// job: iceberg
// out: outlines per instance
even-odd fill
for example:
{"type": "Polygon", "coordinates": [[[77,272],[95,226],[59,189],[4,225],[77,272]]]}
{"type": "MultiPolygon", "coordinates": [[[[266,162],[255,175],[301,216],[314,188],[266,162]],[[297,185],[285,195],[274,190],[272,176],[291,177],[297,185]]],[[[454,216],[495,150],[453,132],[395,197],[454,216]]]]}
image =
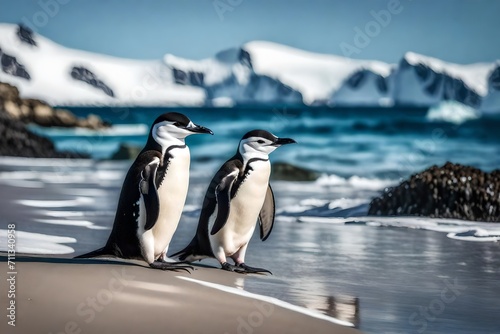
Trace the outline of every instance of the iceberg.
{"type": "Polygon", "coordinates": [[[461,124],[469,120],[477,119],[480,117],[480,113],[475,109],[455,101],[443,101],[437,105],[430,108],[426,116],[427,119],[431,121],[440,121],[449,122],[453,123],[457,125],[461,124]]]}

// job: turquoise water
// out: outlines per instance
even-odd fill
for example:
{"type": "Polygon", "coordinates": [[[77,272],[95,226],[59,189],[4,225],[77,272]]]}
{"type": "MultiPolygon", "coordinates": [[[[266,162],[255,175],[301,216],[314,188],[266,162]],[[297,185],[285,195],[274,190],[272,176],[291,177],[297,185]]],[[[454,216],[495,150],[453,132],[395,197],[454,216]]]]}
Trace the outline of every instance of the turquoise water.
{"type": "MultiPolygon", "coordinates": [[[[442,164],[448,161],[472,165],[488,171],[500,167],[500,117],[491,115],[457,124],[443,121],[435,122],[427,120],[427,109],[413,108],[291,108],[271,108],[240,109],[194,108],[170,109],[185,113],[196,123],[209,127],[214,131],[215,136],[190,136],[187,141],[192,151],[193,161],[218,164],[232,155],[236,148],[240,137],[247,131],[258,128],[269,130],[279,136],[293,137],[299,144],[276,151],[273,155],[273,161],[284,161],[343,177],[357,176],[396,179],[407,176],[434,164],[442,164]]],[[[156,117],[169,109],[159,108],[69,108],[78,115],[97,114],[117,127],[104,133],[56,129],[34,128],[39,132],[52,138],[60,149],[75,150],[91,154],[95,158],[101,159],[109,157],[118,147],[120,142],[140,146],[144,144],[150,125],[156,117]]],[[[193,168],[200,168],[200,163],[193,163],[193,168]]]]}

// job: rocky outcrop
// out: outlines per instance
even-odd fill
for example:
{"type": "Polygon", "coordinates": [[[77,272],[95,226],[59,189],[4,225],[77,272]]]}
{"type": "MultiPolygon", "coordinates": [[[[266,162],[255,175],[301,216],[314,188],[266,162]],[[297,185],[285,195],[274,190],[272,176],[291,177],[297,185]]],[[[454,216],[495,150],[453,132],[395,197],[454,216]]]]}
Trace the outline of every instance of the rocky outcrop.
{"type": "Polygon", "coordinates": [[[109,126],[99,118],[92,115],[84,119],[77,117],[66,110],[58,110],[54,109],[42,101],[31,99],[21,99],[17,88],[8,84],[0,83],[0,156],[34,157],[47,158],[88,158],[88,155],[69,152],[60,152],[56,150],[52,142],[48,139],[33,133],[26,128],[26,123],[34,123],[43,126],[80,127],[98,129],[109,126]]]}
{"type": "Polygon", "coordinates": [[[19,24],[18,27],[17,31],[17,35],[20,40],[25,43],[33,46],[37,46],[37,44],[35,40],[34,41],[33,31],[29,28],[23,24],[19,24]]]}
{"type": "Polygon", "coordinates": [[[190,85],[198,87],[203,87],[204,83],[204,73],[200,72],[190,71],[186,72],[182,70],[174,68],[172,69],[173,73],[173,76],[176,84],[185,85],[190,85]]]}
{"type": "Polygon", "coordinates": [[[6,112],[10,117],[23,123],[33,123],[41,126],[76,127],[80,127],[92,129],[100,129],[109,127],[109,124],[105,123],[97,115],[90,115],[86,118],[78,118],[68,110],[62,109],[54,109],[46,103],[42,101],[34,99],[24,99],[20,98],[18,88],[5,83],[0,83],[0,111],[6,112]]]}
{"type": "Polygon", "coordinates": [[[3,52],[0,47],[0,65],[3,72],[10,75],[23,78],[28,80],[32,79],[30,75],[27,71],[24,66],[17,61],[16,57],[9,55],[3,52]]]}
{"type": "Polygon", "coordinates": [[[272,168],[272,172],[271,177],[273,180],[296,181],[314,181],[320,176],[317,172],[304,168],[281,162],[276,162],[278,163],[273,163],[272,168]]]}
{"type": "Polygon", "coordinates": [[[82,81],[94,87],[103,91],[107,96],[114,97],[115,95],[112,89],[101,80],[100,81],[94,73],[82,66],[78,67],[74,66],[71,71],[71,78],[82,81]]]}
{"type": "Polygon", "coordinates": [[[43,158],[88,158],[87,155],[69,152],[60,152],[56,150],[52,142],[46,138],[35,134],[28,130],[23,123],[12,118],[4,112],[0,111],[0,156],[32,157],[43,158]]]}
{"type": "Polygon", "coordinates": [[[434,166],[420,173],[413,175],[407,180],[395,187],[386,189],[382,195],[370,202],[369,215],[410,215],[462,219],[476,221],[500,222],[500,170],[496,170],[490,173],[486,173],[476,168],[447,162],[443,167],[434,166]]]}

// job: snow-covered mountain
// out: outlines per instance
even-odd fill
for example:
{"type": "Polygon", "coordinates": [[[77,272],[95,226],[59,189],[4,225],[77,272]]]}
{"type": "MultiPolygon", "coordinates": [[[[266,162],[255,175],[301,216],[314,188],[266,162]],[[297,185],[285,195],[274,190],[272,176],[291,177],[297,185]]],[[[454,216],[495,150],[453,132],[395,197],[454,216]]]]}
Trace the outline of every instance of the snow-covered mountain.
{"type": "Polygon", "coordinates": [[[358,60],[338,56],[313,53],[269,42],[257,41],[247,43],[237,48],[221,51],[212,58],[200,60],[188,60],[168,54],[161,59],[148,61],[124,59],[66,48],[30,31],[26,28],[10,24],[0,24],[0,80],[18,86],[23,97],[43,99],[54,105],[138,105],[229,106],[237,104],[244,105],[349,105],[382,106],[395,104],[429,106],[434,105],[444,100],[455,100],[473,107],[490,111],[500,111],[500,63],[485,63],[466,65],[459,65],[408,52],[398,64],[388,64],[380,61],[358,60]]]}
{"type": "Polygon", "coordinates": [[[480,107],[483,97],[487,95],[488,89],[488,78],[494,67],[494,63],[482,63],[466,65],[461,65],[449,63],[437,59],[408,52],[399,63],[398,70],[394,72],[393,79],[393,84],[395,88],[393,95],[395,103],[421,105],[425,106],[436,104],[444,100],[453,100],[476,108],[480,107]]]}

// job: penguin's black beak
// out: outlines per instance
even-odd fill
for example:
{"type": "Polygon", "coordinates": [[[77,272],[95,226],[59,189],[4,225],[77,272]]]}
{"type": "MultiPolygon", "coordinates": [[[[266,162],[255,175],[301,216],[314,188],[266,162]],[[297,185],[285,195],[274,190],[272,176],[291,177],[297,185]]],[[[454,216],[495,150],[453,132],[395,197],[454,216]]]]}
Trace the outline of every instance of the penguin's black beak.
{"type": "Polygon", "coordinates": [[[273,145],[276,146],[280,146],[290,144],[297,143],[294,139],[288,138],[278,138],[274,143],[273,145]]]}
{"type": "Polygon", "coordinates": [[[194,133],[205,134],[209,134],[213,135],[214,134],[213,131],[205,127],[194,124],[191,126],[186,127],[187,130],[194,133]]]}

